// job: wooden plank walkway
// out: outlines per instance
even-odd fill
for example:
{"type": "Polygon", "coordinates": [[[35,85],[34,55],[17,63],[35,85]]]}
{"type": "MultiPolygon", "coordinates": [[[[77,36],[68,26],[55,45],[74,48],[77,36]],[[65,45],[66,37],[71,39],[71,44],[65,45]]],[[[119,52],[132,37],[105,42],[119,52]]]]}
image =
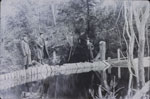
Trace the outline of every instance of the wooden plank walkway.
{"type": "MultiPolygon", "coordinates": [[[[92,71],[104,71],[109,68],[109,70],[110,72],[112,67],[117,67],[118,69],[118,77],[121,78],[121,68],[128,68],[128,62],[126,58],[122,60],[120,56],[120,49],[117,50],[117,59],[110,59],[105,61],[106,47],[106,43],[103,41],[102,40],[99,44],[99,52],[95,58],[93,59],[96,60],[92,63],[88,62],[80,63],[76,63],[64,64],[60,66],[59,65],[51,66],[44,64],[46,65],[43,65],[31,67],[26,70],[17,70],[9,73],[1,74],[0,75],[0,90],[2,90],[14,87],[18,85],[24,84],[30,82],[41,80],[46,78],[49,77],[60,75],[67,75],[81,73],[92,71]],[[101,60],[101,61],[99,60],[100,58],[101,60]]],[[[150,67],[150,57],[146,57],[142,60],[144,60],[144,66],[146,67],[150,67]]],[[[134,60],[134,65],[137,66],[138,66],[138,60],[136,57],[134,60]]]]}
{"type": "MultiPolygon", "coordinates": [[[[87,62],[81,63],[76,63],[66,64],[59,66],[60,65],[50,66],[45,64],[45,65],[31,67],[26,70],[19,70],[12,72],[0,75],[0,90],[6,89],[19,85],[24,84],[28,82],[31,82],[41,80],[51,76],[63,75],[67,75],[81,73],[92,71],[99,71],[108,69],[109,67],[114,68],[112,67],[118,68],[118,75],[122,74],[121,73],[121,68],[128,68],[127,65],[127,60],[122,60],[113,59],[109,60],[103,61],[98,61],[91,63],[87,62]]],[[[150,67],[150,57],[145,57],[144,60],[144,67],[150,67]]],[[[134,65],[137,66],[138,64],[138,60],[136,57],[134,60],[134,65]]]]}
{"type": "MultiPolygon", "coordinates": [[[[124,60],[111,59],[106,61],[110,64],[111,64],[112,68],[113,67],[119,68],[117,67],[124,68],[128,68],[128,62],[126,58],[125,60],[123,59],[124,60]]],[[[143,61],[144,59],[144,67],[150,67],[150,57],[144,57],[143,61]]],[[[134,65],[137,66],[138,66],[138,58],[136,58],[132,61],[134,61],[134,65]]]]}
{"type": "Polygon", "coordinates": [[[4,74],[0,75],[0,90],[2,90],[14,87],[18,85],[24,84],[30,82],[41,80],[51,76],[52,78],[52,76],[63,75],[67,75],[81,73],[92,71],[98,71],[105,70],[110,67],[110,64],[104,61],[98,61],[96,62],[91,63],[87,62],[81,63],[76,63],[66,64],[59,66],[60,65],[50,66],[45,64],[45,65],[31,67],[26,70],[20,70],[4,74]]]}
{"type": "MultiPolygon", "coordinates": [[[[112,74],[111,73],[111,68],[117,68],[118,69],[117,73],[118,71],[118,78],[121,78],[121,69],[124,68],[128,68],[128,60],[126,59],[118,59],[120,60],[116,59],[110,59],[112,60],[107,60],[107,62],[111,65],[109,69],[108,68],[108,73],[112,74]]],[[[150,67],[150,57],[144,57],[143,61],[144,59],[144,67],[147,68],[145,67],[150,67]]],[[[138,66],[138,58],[136,58],[133,60],[134,66],[138,66]]],[[[133,67],[132,66],[132,68],[133,68],[133,67]]]]}

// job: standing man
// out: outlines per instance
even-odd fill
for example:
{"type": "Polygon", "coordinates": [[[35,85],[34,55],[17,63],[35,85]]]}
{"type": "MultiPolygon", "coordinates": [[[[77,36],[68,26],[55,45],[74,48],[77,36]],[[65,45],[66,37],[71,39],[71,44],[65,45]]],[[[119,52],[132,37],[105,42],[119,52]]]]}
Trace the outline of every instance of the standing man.
{"type": "Polygon", "coordinates": [[[90,41],[89,37],[87,37],[87,41],[88,53],[87,52],[88,56],[87,54],[88,58],[88,60],[90,63],[93,59],[94,58],[93,53],[94,47],[92,43],[90,41]]]}
{"type": "Polygon", "coordinates": [[[79,43],[77,47],[77,52],[76,50],[77,54],[77,58],[78,57],[77,59],[79,63],[80,61],[83,62],[84,62],[88,60],[87,57],[87,47],[86,36],[85,32],[81,32],[79,36],[79,38],[78,43],[79,43]],[[79,58],[79,56],[80,56],[80,57],[79,58]]]}
{"type": "Polygon", "coordinates": [[[28,39],[26,35],[25,34],[21,42],[21,47],[23,55],[24,61],[24,65],[26,70],[31,64],[31,51],[28,43],[28,39]]]}
{"type": "Polygon", "coordinates": [[[39,61],[42,65],[43,63],[43,59],[45,58],[49,58],[48,50],[47,49],[44,38],[44,34],[42,33],[40,33],[40,35],[37,41],[37,53],[38,63],[39,61]]]}

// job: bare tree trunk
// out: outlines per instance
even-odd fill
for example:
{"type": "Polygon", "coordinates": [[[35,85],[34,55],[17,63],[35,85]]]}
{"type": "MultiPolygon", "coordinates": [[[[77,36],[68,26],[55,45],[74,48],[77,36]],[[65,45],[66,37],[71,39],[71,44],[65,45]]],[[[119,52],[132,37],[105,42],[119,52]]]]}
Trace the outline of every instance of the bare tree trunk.
{"type": "MultiPolygon", "coordinates": [[[[135,68],[137,67],[135,67],[133,61],[134,55],[133,54],[134,50],[135,38],[135,33],[133,27],[133,17],[132,10],[132,6],[129,6],[127,9],[127,4],[125,4],[130,2],[126,2],[124,3],[125,13],[125,17],[126,31],[127,34],[129,39],[128,50],[128,67],[130,74],[130,80],[129,78],[130,82],[129,80],[128,90],[128,94],[130,94],[131,89],[130,91],[132,80],[133,77],[132,76],[134,75],[131,68],[133,68],[136,73],[137,76],[137,72],[135,71],[139,70],[135,68]]],[[[138,80],[138,75],[137,78],[138,80]]]]}
{"type": "Polygon", "coordinates": [[[2,23],[1,22],[2,22],[1,17],[2,19],[1,14],[2,5],[1,7],[2,4],[2,1],[0,0],[0,34],[1,34],[0,39],[0,57],[4,55],[6,55],[5,52],[4,44],[5,46],[4,41],[4,37],[7,35],[4,35],[4,31],[2,27],[2,23]]]}
{"type": "Polygon", "coordinates": [[[140,87],[144,86],[145,82],[144,65],[143,66],[144,62],[144,59],[143,61],[144,56],[145,42],[145,28],[147,20],[149,16],[149,2],[146,2],[145,0],[144,5],[141,6],[141,8],[142,10],[144,6],[146,8],[144,13],[143,9],[141,13],[139,12],[139,8],[137,8],[137,7],[133,5],[134,8],[133,13],[134,11],[135,20],[138,32],[139,40],[138,56],[138,64],[139,78],[139,82],[140,86],[139,84],[140,87]]]}
{"type": "Polygon", "coordinates": [[[141,5],[138,5],[134,4],[133,6],[133,2],[132,0],[131,2],[126,2],[126,0],[124,4],[125,10],[125,16],[126,32],[129,39],[128,54],[128,65],[130,73],[132,73],[133,75],[131,68],[134,67],[134,69],[137,79],[137,83],[138,87],[140,86],[142,87],[145,83],[144,66],[143,64],[144,60],[143,62],[144,56],[145,40],[145,27],[147,20],[149,16],[149,3],[147,2],[140,2],[138,1],[134,2],[135,3],[139,4],[141,3],[141,5]],[[135,38],[135,34],[133,26],[133,14],[134,16],[136,25],[138,32],[139,41],[138,56],[138,66],[134,66],[133,60],[134,56],[133,57],[134,48],[135,38]],[[145,11],[143,10],[145,7],[145,11]]]}
{"type": "Polygon", "coordinates": [[[144,61],[143,63],[144,59],[143,61],[144,55],[145,41],[145,37],[144,33],[139,33],[139,43],[138,56],[138,66],[139,72],[139,76],[140,80],[139,78],[140,82],[139,80],[140,86],[140,87],[144,86],[145,82],[145,78],[144,69],[144,61]]]}
{"type": "MultiPolygon", "coordinates": [[[[129,42],[129,57],[128,55],[129,59],[129,63],[130,67],[132,67],[134,69],[136,76],[137,77],[138,77],[137,74],[138,74],[137,70],[138,72],[137,66],[134,65],[133,61],[134,57],[133,53],[134,53],[135,37],[135,33],[133,27],[133,19],[132,6],[130,6],[129,11],[129,22],[128,20],[129,24],[130,34],[131,32],[130,37],[131,35],[129,42]]],[[[128,95],[132,94],[131,93],[131,88],[133,76],[134,74],[133,75],[132,71],[131,69],[129,80],[128,91],[128,95]]]]}
{"type": "Polygon", "coordinates": [[[87,6],[87,32],[86,30],[87,34],[88,36],[89,34],[89,29],[90,31],[89,27],[90,28],[89,15],[89,10],[90,12],[89,7],[89,0],[86,0],[87,6]]]}
{"type": "Polygon", "coordinates": [[[56,26],[56,18],[55,7],[53,3],[52,2],[51,6],[53,18],[54,26],[56,26]]]}

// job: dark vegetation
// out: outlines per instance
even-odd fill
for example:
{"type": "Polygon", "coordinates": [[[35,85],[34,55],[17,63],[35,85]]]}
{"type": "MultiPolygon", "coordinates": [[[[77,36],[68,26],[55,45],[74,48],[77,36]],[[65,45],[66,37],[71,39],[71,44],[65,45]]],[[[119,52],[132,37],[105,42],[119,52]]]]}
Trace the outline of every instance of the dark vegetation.
{"type": "MultiPolygon", "coordinates": [[[[36,40],[39,35],[39,32],[43,32],[47,40],[48,44],[48,49],[50,56],[50,62],[48,62],[51,66],[53,58],[53,51],[56,51],[57,58],[58,62],[57,64],[71,63],[82,62],[88,61],[87,57],[88,51],[86,50],[85,43],[79,43],[80,36],[83,32],[84,34],[89,37],[94,46],[93,52],[95,57],[99,51],[98,45],[100,41],[105,41],[107,49],[106,54],[106,58],[110,57],[115,59],[117,56],[117,49],[120,48],[122,52],[122,57],[127,57],[127,53],[128,49],[127,50],[126,44],[123,37],[123,30],[125,22],[124,17],[123,3],[121,1],[117,1],[113,4],[107,5],[108,2],[104,0],[72,0],[61,2],[51,3],[53,4],[45,3],[39,3],[34,0],[25,0],[23,2],[17,1],[12,3],[11,7],[14,7],[14,14],[9,13],[11,14],[5,15],[3,11],[2,19],[3,21],[1,42],[2,52],[0,58],[2,58],[1,62],[0,60],[1,69],[3,66],[16,65],[20,68],[24,68],[20,65],[22,65],[22,55],[20,51],[20,40],[23,34],[27,34],[30,39],[30,45],[32,52],[32,59],[36,59],[36,54],[34,50],[34,45],[36,40]],[[54,6],[54,9],[51,7],[54,6]],[[70,59],[68,59],[70,55],[70,59]]],[[[75,75],[64,77],[65,76],[58,77],[58,87],[62,86],[65,88],[60,89],[56,89],[59,90],[58,94],[68,96],[66,95],[83,96],[89,96],[88,92],[89,88],[93,89],[98,90],[98,85],[101,84],[101,75],[97,76],[95,72],[91,71],[92,72],[75,75]]],[[[124,89],[119,92],[119,96],[125,96],[127,93],[128,80],[129,75],[127,75],[128,70],[124,69],[126,70],[122,70],[122,78],[120,79],[116,78],[116,82],[118,83],[117,88],[124,87],[124,89]]],[[[108,73],[108,83],[110,83],[114,76],[117,76],[116,71],[118,71],[114,68],[111,75],[108,73]]],[[[50,81],[54,83],[56,82],[57,77],[51,81],[52,78],[49,78],[48,82],[50,81]]],[[[2,4],[10,6],[5,0],[2,4]]],[[[134,57],[137,57],[137,51],[134,52],[134,57]]],[[[135,44],[135,49],[137,49],[137,44],[135,44]]],[[[103,94],[106,94],[105,90],[103,94]]],[[[4,11],[5,6],[2,10],[4,11]]],[[[127,37],[126,33],[124,36],[127,37]]],[[[149,45],[150,42],[146,43],[149,45]]],[[[147,46],[146,50],[149,48],[147,46]]],[[[147,51],[144,52],[147,54],[147,51]]],[[[150,36],[148,33],[148,37],[150,36]]]]}

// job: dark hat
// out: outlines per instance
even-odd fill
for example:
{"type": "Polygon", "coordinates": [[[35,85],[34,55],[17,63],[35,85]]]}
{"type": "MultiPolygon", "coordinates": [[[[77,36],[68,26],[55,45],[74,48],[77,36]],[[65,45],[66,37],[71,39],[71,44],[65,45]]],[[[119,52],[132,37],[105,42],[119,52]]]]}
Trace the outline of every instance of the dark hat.
{"type": "Polygon", "coordinates": [[[23,34],[23,37],[26,37],[27,35],[28,34],[23,34]]]}
{"type": "Polygon", "coordinates": [[[45,33],[41,32],[40,31],[40,35],[45,33]]]}

